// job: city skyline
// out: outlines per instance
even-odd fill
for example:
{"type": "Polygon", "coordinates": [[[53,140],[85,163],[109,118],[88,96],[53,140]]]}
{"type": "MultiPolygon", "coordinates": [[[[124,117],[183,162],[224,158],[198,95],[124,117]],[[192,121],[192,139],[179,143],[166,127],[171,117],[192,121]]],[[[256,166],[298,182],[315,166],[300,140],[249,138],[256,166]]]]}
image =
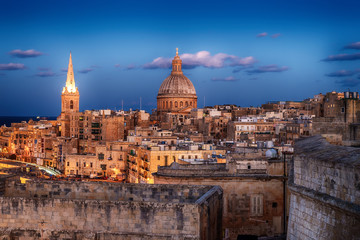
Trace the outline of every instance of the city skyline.
{"type": "Polygon", "coordinates": [[[110,2],[105,5],[81,2],[56,2],[51,4],[45,1],[31,3],[23,1],[21,5],[7,2],[0,12],[0,27],[5,36],[0,47],[0,78],[2,82],[1,115],[41,115],[56,116],[60,114],[60,93],[65,84],[69,53],[72,52],[75,80],[80,92],[80,110],[93,109],[120,109],[124,100],[124,108],[139,108],[139,101],[141,96],[143,109],[148,111],[156,107],[156,95],[162,82],[170,73],[171,60],[175,54],[175,48],[179,46],[179,54],[183,61],[184,74],[193,82],[199,99],[198,107],[202,107],[206,96],[206,105],[225,104],[234,104],[242,106],[257,106],[270,100],[301,100],[322,92],[351,90],[357,92],[360,81],[358,62],[360,58],[360,33],[356,32],[360,19],[355,12],[360,4],[355,2],[295,1],[276,1],[277,4],[261,1],[257,3],[230,3],[219,6],[213,2],[200,2],[192,3],[185,1],[180,5],[160,1],[155,4],[144,2],[140,4],[110,2]]]}

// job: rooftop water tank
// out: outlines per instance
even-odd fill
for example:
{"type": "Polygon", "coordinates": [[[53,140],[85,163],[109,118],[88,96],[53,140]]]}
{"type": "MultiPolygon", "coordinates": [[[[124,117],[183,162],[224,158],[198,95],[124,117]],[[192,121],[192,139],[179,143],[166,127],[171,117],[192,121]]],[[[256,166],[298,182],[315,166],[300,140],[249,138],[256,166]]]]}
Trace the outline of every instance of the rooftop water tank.
{"type": "Polygon", "coordinates": [[[267,141],[266,143],[266,147],[269,148],[273,148],[274,147],[274,143],[271,141],[267,141]]]}
{"type": "Polygon", "coordinates": [[[266,151],[266,156],[268,159],[272,159],[277,157],[277,151],[274,149],[270,149],[266,151]]]}

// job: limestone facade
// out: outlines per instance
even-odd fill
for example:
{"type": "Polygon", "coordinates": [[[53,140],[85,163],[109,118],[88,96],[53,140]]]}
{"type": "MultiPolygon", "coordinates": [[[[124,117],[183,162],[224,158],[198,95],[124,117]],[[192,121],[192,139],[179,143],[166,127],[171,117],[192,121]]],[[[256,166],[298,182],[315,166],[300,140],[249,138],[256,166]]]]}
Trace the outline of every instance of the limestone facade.
{"type": "Polygon", "coordinates": [[[263,158],[247,159],[238,155],[234,155],[230,163],[224,164],[196,165],[182,165],[175,163],[168,167],[159,167],[157,172],[153,174],[154,178],[155,184],[179,184],[202,185],[210,185],[215,184],[221,186],[224,192],[223,223],[223,227],[224,239],[236,239],[240,235],[267,236],[274,236],[284,234],[283,224],[284,218],[284,190],[286,177],[283,176],[284,169],[282,161],[271,161],[263,158]]]}
{"type": "MultiPolygon", "coordinates": [[[[155,185],[103,183],[36,181],[29,181],[25,184],[10,181],[5,184],[5,191],[0,192],[1,211],[0,216],[0,237],[6,239],[13,239],[15,235],[17,239],[86,239],[90,240],[121,239],[127,240],[152,239],[208,239],[212,240],[221,239],[222,191],[220,187],[215,186],[191,186],[155,185]]],[[[0,180],[0,187],[4,183],[0,180]]]]}
{"type": "Polygon", "coordinates": [[[288,239],[359,239],[360,233],[360,161],[360,150],[357,148],[331,145],[323,138],[319,136],[311,137],[297,142],[295,146],[296,154],[292,163],[291,172],[291,177],[289,181],[289,187],[291,194],[291,200],[288,230],[288,239]]]}

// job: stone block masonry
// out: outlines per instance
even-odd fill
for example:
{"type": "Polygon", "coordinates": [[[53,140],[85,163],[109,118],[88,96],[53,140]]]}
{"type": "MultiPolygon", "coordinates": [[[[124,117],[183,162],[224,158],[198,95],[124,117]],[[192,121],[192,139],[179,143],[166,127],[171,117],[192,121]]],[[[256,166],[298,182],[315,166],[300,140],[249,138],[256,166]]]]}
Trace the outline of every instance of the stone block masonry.
{"type": "Polygon", "coordinates": [[[156,185],[81,182],[29,181],[25,184],[11,181],[6,184],[5,195],[0,198],[1,211],[0,216],[0,239],[120,239],[218,239],[221,235],[222,195],[221,187],[213,186],[156,185]]]}
{"type": "Polygon", "coordinates": [[[289,180],[289,187],[291,194],[288,230],[288,239],[360,239],[360,149],[358,148],[330,145],[323,137],[316,136],[298,141],[295,145],[295,156],[292,162],[291,173],[289,180]]]}

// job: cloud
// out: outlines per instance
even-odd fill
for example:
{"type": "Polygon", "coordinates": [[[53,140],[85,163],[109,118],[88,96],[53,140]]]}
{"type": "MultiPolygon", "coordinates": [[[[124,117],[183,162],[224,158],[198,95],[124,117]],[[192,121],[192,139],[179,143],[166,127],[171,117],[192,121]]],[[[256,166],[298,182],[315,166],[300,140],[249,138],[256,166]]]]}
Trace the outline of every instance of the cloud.
{"type": "Polygon", "coordinates": [[[352,43],[344,47],[346,49],[360,49],[360,42],[356,42],[352,43]]]}
{"type": "Polygon", "coordinates": [[[260,33],[255,36],[258,37],[258,38],[267,36],[269,34],[266,32],[262,32],[264,33],[260,33]]]}
{"type": "Polygon", "coordinates": [[[355,71],[341,70],[331,73],[327,74],[325,74],[326,76],[331,77],[340,77],[351,76],[355,74],[355,71]]]}
{"type": "Polygon", "coordinates": [[[271,35],[271,38],[277,38],[282,35],[280,33],[276,33],[276,34],[271,35]]]}
{"type": "MultiPolygon", "coordinates": [[[[200,51],[194,54],[186,53],[179,56],[182,60],[182,67],[185,69],[190,69],[202,66],[208,68],[222,68],[226,66],[234,66],[232,67],[241,66],[246,66],[251,65],[256,62],[255,58],[251,56],[242,58],[236,56],[223,53],[219,53],[212,56],[209,51],[200,51]]],[[[142,66],[143,68],[148,69],[166,68],[166,69],[171,67],[172,59],[170,58],[159,57],[155,59],[150,63],[147,63],[142,66]]]]}
{"type": "Polygon", "coordinates": [[[116,68],[120,68],[122,66],[119,64],[115,64],[114,67],[116,68]]]}
{"type": "Polygon", "coordinates": [[[345,54],[331,55],[321,61],[346,61],[359,60],[360,58],[360,53],[356,53],[354,54],[345,54]]]}
{"type": "Polygon", "coordinates": [[[67,72],[69,70],[67,68],[63,68],[59,70],[62,72],[67,72]]]}
{"type": "Polygon", "coordinates": [[[215,78],[215,77],[210,80],[215,81],[221,81],[228,82],[232,82],[240,80],[241,79],[238,79],[232,76],[228,76],[230,77],[220,78],[215,78]]]}
{"type": "Polygon", "coordinates": [[[250,70],[247,71],[248,74],[267,73],[268,72],[283,72],[288,70],[289,68],[286,66],[284,66],[280,67],[275,64],[270,65],[260,66],[254,69],[250,70]]]}
{"type": "Polygon", "coordinates": [[[81,70],[80,70],[77,72],[84,74],[86,74],[94,70],[93,68],[86,68],[81,70]]]}
{"type": "Polygon", "coordinates": [[[9,54],[15,57],[24,58],[37,57],[43,55],[43,53],[36,51],[33,49],[23,51],[19,49],[17,49],[10,51],[9,54]]]}
{"type": "Polygon", "coordinates": [[[136,65],[134,64],[130,64],[124,69],[129,70],[131,70],[136,68],[136,65]]]}
{"type": "Polygon", "coordinates": [[[335,83],[339,84],[343,87],[354,87],[360,84],[360,79],[348,78],[345,79],[337,80],[336,79],[335,83]]]}
{"type": "Polygon", "coordinates": [[[54,72],[50,71],[46,71],[44,72],[40,72],[36,74],[36,76],[41,77],[52,77],[56,75],[54,72]]]}
{"type": "Polygon", "coordinates": [[[143,68],[145,69],[149,69],[166,68],[170,68],[171,66],[171,60],[172,59],[168,58],[159,57],[155,59],[150,63],[147,63],[143,65],[143,68]]]}
{"type": "Polygon", "coordinates": [[[26,68],[24,64],[16,63],[10,63],[6,64],[0,64],[0,70],[19,70],[24,69],[26,68]]]}

